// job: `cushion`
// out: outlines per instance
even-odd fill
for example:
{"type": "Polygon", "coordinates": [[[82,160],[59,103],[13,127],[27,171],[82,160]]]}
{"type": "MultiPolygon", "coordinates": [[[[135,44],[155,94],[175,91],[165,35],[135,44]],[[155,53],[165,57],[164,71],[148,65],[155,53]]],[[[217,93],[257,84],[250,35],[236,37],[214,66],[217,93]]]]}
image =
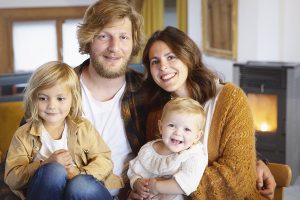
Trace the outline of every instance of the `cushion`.
{"type": "Polygon", "coordinates": [[[19,126],[21,120],[24,114],[22,107],[22,105],[23,105],[21,101],[16,101],[18,102],[0,102],[0,122],[1,126],[0,131],[0,151],[2,155],[1,161],[6,154],[6,153],[10,144],[11,139],[14,133],[19,126]]]}

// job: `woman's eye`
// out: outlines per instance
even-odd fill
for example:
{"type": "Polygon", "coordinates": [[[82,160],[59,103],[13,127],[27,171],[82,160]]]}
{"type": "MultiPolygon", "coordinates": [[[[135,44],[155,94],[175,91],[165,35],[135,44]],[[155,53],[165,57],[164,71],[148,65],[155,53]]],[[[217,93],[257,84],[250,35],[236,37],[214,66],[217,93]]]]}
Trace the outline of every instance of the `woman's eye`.
{"type": "Polygon", "coordinates": [[[152,60],[150,64],[153,65],[159,64],[158,63],[158,61],[156,60],[152,60]]]}
{"type": "Polygon", "coordinates": [[[176,59],[176,56],[172,55],[171,55],[167,57],[169,59],[167,60],[172,60],[176,59]]]}

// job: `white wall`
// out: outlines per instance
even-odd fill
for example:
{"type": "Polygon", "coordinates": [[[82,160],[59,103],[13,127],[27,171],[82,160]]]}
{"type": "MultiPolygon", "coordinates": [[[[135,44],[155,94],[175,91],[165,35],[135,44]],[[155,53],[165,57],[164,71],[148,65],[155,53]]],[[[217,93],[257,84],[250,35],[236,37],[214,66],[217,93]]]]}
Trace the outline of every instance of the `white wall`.
{"type": "MultiPolygon", "coordinates": [[[[233,73],[233,68],[232,64],[235,62],[245,62],[250,60],[263,61],[300,62],[300,25],[299,27],[300,14],[299,10],[300,6],[300,0],[238,0],[238,34],[237,61],[233,61],[212,57],[204,56],[204,62],[211,68],[216,70],[225,76],[225,81],[232,81],[233,73]]],[[[202,48],[201,7],[201,1],[197,0],[188,0],[188,33],[197,44],[202,48]]]]}
{"type": "Polygon", "coordinates": [[[286,60],[294,62],[300,62],[300,14],[299,10],[300,6],[300,1],[298,0],[284,0],[285,4],[283,10],[283,16],[284,14],[283,23],[283,28],[282,26],[283,36],[282,55],[284,60],[286,60]]]}

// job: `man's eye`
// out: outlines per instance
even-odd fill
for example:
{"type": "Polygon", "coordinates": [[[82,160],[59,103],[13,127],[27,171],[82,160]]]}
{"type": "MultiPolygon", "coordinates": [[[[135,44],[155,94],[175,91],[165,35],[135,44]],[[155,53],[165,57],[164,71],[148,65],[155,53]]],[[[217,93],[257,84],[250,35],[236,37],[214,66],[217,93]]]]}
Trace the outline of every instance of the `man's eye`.
{"type": "Polygon", "coordinates": [[[97,39],[102,40],[107,40],[109,37],[108,36],[104,34],[101,34],[97,36],[97,39]]]}

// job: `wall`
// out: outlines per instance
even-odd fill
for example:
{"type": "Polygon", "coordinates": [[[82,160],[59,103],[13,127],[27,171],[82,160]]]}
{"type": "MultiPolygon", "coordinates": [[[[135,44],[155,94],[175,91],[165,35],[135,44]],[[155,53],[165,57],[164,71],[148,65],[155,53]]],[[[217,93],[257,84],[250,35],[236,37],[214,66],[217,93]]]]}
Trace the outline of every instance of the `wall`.
{"type": "MultiPolygon", "coordinates": [[[[298,26],[300,15],[299,9],[300,7],[300,0],[238,0],[238,54],[237,61],[234,61],[207,56],[204,56],[204,62],[212,69],[223,75],[226,81],[232,81],[233,68],[232,65],[235,62],[244,62],[250,60],[264,60],[275,61],[300,62],[300,26],[298,26]]],[[[88,5],[96,0],[25,0],[0,0],[0,8],[15,7],[28,7],[51,6],[88,5]]],[[[188,32],[192,39],[202,48],[201,12],[201,1],[197,0],[188,0],[188,32]]]]}
{"type": "MultiPolygon", "coordinates": [[[[251,60],[268,61],[300,62],[300,26],[297,25],[300,18],[300,12],[298,11],[300,7],[300,0],[238,0],[238,44],[237,61],[233,61],[229,60],[206,56],[204,56],[204,62],[211,68],[224,75],[226,81],[232,81],[233,68],[232,65],[235,62],[243,62],[251,60]]],[[[201,1],[197,0],[188,0],[188,33],[201,48],[202,44],[201,40],[202,36],[201,21],[201,1]]]]}

